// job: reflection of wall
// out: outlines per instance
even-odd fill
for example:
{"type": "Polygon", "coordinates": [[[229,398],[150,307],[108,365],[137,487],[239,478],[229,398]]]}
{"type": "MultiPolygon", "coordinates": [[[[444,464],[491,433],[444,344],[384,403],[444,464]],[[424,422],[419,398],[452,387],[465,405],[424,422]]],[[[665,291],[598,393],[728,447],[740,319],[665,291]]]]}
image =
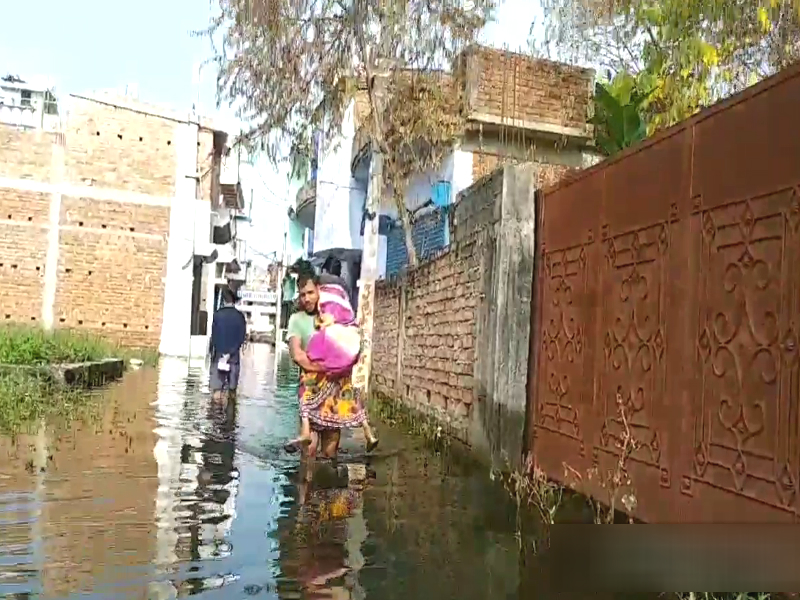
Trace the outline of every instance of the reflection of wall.
{"type": "Polygon", "coordinates": [[[230,550],[228,540],[235,515],[238,480],[234,465],[235,441],[233,434],[235,415],[225,416],[209,410],[208,397],[200,395],[206,374],[190,371],[186,360],[164,358],[162,362],[158,399],[156,403],[157,437],[154,453],[158,464],[159,482],[155,518],[158,523],[157,564],[161,570],[175,562],[224,557],[230,550]]]}
{"type": "Polygon", "coordinates": [[[434,458],[429,454],[410,451],[388,458],[377,465],[378,475],[364,493],[364,512],[373,541],[369,549],[371,563],[382,564],[382,569],[363,569],[359,574],[360,585],[366,592],[366,597],[387,600],[404,600],[408,598],[451,598],[456,596],[462,600],[484,600],[488,598],[517,598],[519,560],[514,529],[514,504],[504,489],[490,484],[483,468],[469,470],[444,456],[434,458]]]}
{"type": "MultiPolygon", "coordinates": [[[[20,555],[19,548],[28,548],[32,555],[35,551],[34,541],[41,526],[41,516],[36,513],[41,508],[38,500],[37,487],[43,477],[39,474],[31,475],[26,468],[31,460],[36,471],[47,461],[37,461],[37,435],[21,435],[15,440],[0,434],[0,470],[2,474],[0,481],[0,513],[2,520],[0,539],[0,556],[9,556],[11,563],[7,559],[2,562],[2,576],[0,580],[0,597],[10,588],[20,591],[33,591],[36,587],[34,582],[39,574],[30,572],[31,568],[39,568],[39,564],[25,564],[26,557],[20,555]]],[[[35,562],[39,557],[31,556],[35,562]]]]}
{"type": "Polygon", "coordinates": [[[177,527],[179,505],[175,492],[178,488],[181,468],[180,458],[182,441],[180,431],[184,401],[185,383],[188,367],[184,360],[172,357],[162,357],[158,385],[158,393],[155,405],[156,441],[153,452],[157,464],[158,478],[158,488],[155,505],[155,517],[157,524],[157,546],[156,563],[158,567],[163,568],[177,561],[175,550],[178,542],[177,527]]]}
{"type": "Polygon", "coordinates": [[[157,376],[152,369],[127,374],[124,380],[105,391],[100,401],[106,410],[98,423],[74,423],[68,433],[48,449],[53,456],[45,482],[45,499],[42,516],[43,550],[46,562],[43,576],[44,596],[62,597],[70,593],[102,586],[107,572],[148,568],[154,557],[156,533],[153,518],[152,502],[157,493],[156,464],[152,455],[154,440],[150,404],[157,390],[157,376]]]}

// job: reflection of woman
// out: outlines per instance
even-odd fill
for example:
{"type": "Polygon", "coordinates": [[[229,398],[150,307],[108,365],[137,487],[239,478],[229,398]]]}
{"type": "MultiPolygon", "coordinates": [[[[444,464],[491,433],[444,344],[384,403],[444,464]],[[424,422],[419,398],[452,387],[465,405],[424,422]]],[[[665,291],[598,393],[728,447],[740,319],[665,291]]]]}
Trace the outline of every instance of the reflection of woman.
{"type": "Polygon", "coordinates": [[[312,462],[301,467],[299,490],[300,508],[294,538],[298,545],[298,580],[311,598],[349,598],[351,594],[344,588],[333,583],[344,576],[350,571],[346,564],[347,519],[361,506],[361,491],[351,483],[346,465],[337,468],[327,463],[316,465],[312,462]]]}

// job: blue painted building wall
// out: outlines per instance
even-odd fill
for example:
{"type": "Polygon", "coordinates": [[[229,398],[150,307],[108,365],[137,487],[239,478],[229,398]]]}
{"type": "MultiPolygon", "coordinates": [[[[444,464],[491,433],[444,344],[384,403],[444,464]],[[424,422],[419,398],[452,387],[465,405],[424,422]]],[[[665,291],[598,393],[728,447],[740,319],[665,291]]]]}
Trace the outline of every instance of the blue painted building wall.
{"type": "MultiPolygon", "coordinates": [[[[448,211],[446,207],[436,209],[417,218],[412,228],[412,236],[418,259],[422,260],[445,247],[447,243],[448,211]]],[[[396,276],[408,266],[408,259],[403,228],[399,225],[390,231],[387,236],[386,277],[396,276]]]]}

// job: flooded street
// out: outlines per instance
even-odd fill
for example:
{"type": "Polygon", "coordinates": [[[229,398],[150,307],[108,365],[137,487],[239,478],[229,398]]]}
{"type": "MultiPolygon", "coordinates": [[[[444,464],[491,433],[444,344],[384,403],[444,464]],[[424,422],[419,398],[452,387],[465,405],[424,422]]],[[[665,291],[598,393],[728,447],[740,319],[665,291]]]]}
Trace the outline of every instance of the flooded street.
{"type": "Polygon", "coordinates": [[[178,359],[164,359],[160,368],[131,372],[97,399],[102,407],[96,419],[62,428],[43,427],[36,433],[0,441],[0,598],[173,598],[195,595],[201,598],[372,598],[501,599],[518,597],[519,565],[513,504],[502,489],[490,482],[487,469],[432,454],[417,440],[378,423],[382,441],[376,456],[365,460],[358,441],[345,439],[340,469],[320,465],[310,485],[304,485],[298,458],[284,454],[282,443],[297,430],[296,375],[285,355],[276,363],[269,346],[253,346],[245,357],[237,407],[226,412],[210,405],[204,371],[178,359]]]}

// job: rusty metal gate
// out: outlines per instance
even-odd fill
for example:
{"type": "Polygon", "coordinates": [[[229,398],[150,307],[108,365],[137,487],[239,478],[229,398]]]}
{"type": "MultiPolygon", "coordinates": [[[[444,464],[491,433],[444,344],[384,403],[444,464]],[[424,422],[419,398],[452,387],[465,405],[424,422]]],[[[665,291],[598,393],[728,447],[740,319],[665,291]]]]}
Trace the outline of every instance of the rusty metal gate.
{"type": "Polygon", "coordinates": [[[528,443],[537,464],[551,477],[570,484],[578,473],[586,490],[604,499],[600,473],[612,470],[624,430],[638,445],[627,464],[637,502],[636,515],[649,522],[789,522],[798,520],[800,468],[800,352],[800,118],[800,66],[794,67],[668,131],[620,158],[600,164],[540,196],[538,264],[532,318],[528,443]],[[623,424],[617,402],[621,401],[629,426],[623,424]]]}

